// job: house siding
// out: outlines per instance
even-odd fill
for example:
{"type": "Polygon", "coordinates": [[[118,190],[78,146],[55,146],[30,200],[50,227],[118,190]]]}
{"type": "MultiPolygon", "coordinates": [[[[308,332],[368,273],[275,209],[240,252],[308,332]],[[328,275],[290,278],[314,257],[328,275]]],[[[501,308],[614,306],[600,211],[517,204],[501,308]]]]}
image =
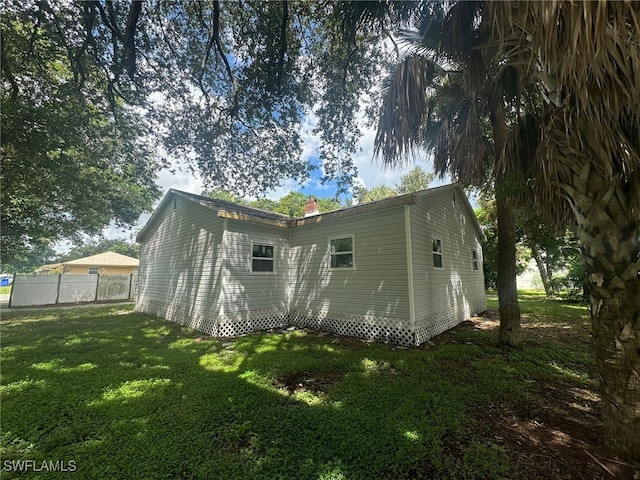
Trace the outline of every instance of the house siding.
{"type": "Polygon", "coordinates": [[[406,344],[410,344],[412,335],[410,321],[405,237],[404,206],[346,218],[323,221],[293,228],[290,234],[290,277],[288,294],[290,313],[294,324],[332,331],[342,334],[406,344]],[[354,235],[354,269],[330,269],[329,239],[354,235]]]}
{"type": "Polygon", "coordinates": [[[229,336],[283,326],[289,324],[287,297],[287,288],[289,280],[289,248],[288,243],[289,229],[233,220],[228,220],[227,229],[224,236],[225,260],[221,314],[220,335],[229,336]],[[252,242],[274,245],[274,273],[251,273],[252,242]]]}
{"type": "Polygon", "coordinates": [[[289,325],[316,328],[341,334],[405,345],[415,345],[456,325],[486,307],[482,266],[481,233],[461,189],[443,187],[416,195],[399,204],[378,206],[370,211],[345,216],[331,215],[298,222],[296,227],[270,225],[263,217],[232,218],[201,199],[184,198],[184,194],[166,197],[141,236],[142,248],[136,309],[171,320],[215,336],[230,336],[289,325]],[[354,268],[331,268],[330,239],[348,236],[354,239],[354,268]],[[251,273],[252,242],[274,245],[274,273],[251,273]],[[432,236],[442,241],[443,269],[433,268],[432,236]],[[475,249],[478,255],[478,271],[473,270],[472,253],[475,249]],[[457,205],[451,199],[459,194],[457,205]]]}
{"type": "Polygon", "coordinates": [[[482,264],[482,255],[481,240],[473,219],[457,189],[443,189],[418,196],[417,204],[410,206],[411,238],[414,301],[416,323],[415,330],[416,336],[415,343],[419,344],[432,337],[449,329],[475,314],[486,309],[486,302],[482,264]],[[432,246],[433,237],[442,240],[443,269],[434,268],[432,246]],[[475,248],[478,254],[478,271],[473,271],[472,252],[475,248]],[[453,195],[457,195],[457,206],[453,200],[453,195]]]}
{"type": "Polygon", "coordinates": [[[224,228],[224,221],[216,216],[213,210],[181,198],[176,198],[175,209],[173,203],[168,203],[155,221],[153,228],[146,233],[141,252],[138,294],[136,298],[136,310],[159,316],[213,335],[219,335],[221,297],[222,243],[224,228]]]}

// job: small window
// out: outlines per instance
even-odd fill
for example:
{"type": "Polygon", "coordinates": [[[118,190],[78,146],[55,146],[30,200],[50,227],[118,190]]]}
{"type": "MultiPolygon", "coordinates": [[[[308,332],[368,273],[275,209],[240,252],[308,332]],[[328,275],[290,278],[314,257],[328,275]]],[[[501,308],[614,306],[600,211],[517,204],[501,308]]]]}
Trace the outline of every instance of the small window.
{"type": "Polygon", "coordinates": [[[478,262],[478,255],[476,250],[474,250],[470,253],[472,253],[472,259],[473,269],[474,271],[478,271],[479,267],[478,262]]]}
{"type": "Polygon", "coordinates": [[[441,269],[443,268],[443,263],[442,244],[440,239],[432,238],[433,263],[434,268],[441,269]]]}
{"type": "Polygon", "coordinates": [[[455,192],[453,192],[453,195],[452,200],[453,206],[457,206],[457,197],[455,192]]]}
{"type": "Polygon", "coordinates": [[[270,273],[274,272],[274,245],[252,243],[252,266],[251,271],[255,273],[270,273]]]}
{"type": "Polygon", "coordinates": [[[96,266],[91,266],[89,267],[88,268],[88,274],[98,274],[99,272],[99,268],[96,266]]]}
{"type": "Polygon", "coordinates": [[[354,268],[354,259],[353,236],[346,237],[330,239],[330,261],[332,269],[347,268],[354,268]]]}

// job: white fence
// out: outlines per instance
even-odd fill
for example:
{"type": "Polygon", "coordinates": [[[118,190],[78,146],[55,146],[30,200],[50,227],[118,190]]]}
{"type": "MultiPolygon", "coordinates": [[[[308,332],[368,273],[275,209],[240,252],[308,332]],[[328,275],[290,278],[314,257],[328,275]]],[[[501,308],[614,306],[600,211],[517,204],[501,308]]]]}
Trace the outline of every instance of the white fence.
{"type": "Polygon", "coordinates": [[[63,274],[55,275],[14,275],[9,306],[39,306],[70,303],[78,303],[123,300],[128,300],[134,297],[137,286],[138,276],[136,272],[129,275],[110,275],[106,274],[72,275],[63,274]]]}

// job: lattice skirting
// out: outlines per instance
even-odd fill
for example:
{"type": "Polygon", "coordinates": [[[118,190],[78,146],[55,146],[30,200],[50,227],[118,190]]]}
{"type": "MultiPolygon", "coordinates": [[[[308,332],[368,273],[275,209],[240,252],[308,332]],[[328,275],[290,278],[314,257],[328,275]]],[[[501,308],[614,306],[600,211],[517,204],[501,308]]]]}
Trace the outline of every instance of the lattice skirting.
{"type": "Polygon", "coordinates": [[[352,314],[337,312],[310,311],[292,310],[290,314],[291,323],[296,326],[313,328],[343,335],[406,346],[414,344],[414,336],[409,327],[408,322],[397,318],[352,314]]]}
{"type": "Polygon", "coordinates": [[[484,296],[474,299],[469,303],[458,306],[457,309],[434,312],[417,319],[416,322],[415,345],[418,345],[433,337],[450,329],[474,315],[486,309],[486,300],[484,296]]]}
{"type": "Polygon", "coordinates": [[[163,318],[216,337],[230,337],[258,331],[287,326],[291,324],[286,309],[264,309],[241,312],[234,314],[220,315],[201,309],[185,305],[167,304],[163,301],[140,298],[136,304],[136,310],[163,318]]]}
{"type": "Polygon", "coordinates": [[[261,310],[254,310],[224,315],[220,317],[219,332],[218,336],[225,337],[240,335],[257,331],[263,331],[268,329],[285,327],[291,325],[288,313],[285,309],[263,309],[261,310]]]}
{"type": "Polygon", "coordinates": [[[189,306],[181,305],[167,305],[163,301],[138,298],[135,310],[167,319],[213,336],[228,337],[289,326],[305,327],[328,331],[343,335],[406,346],[418,345],[432,337],[452,328],[473,315],[486,309],[486,301],[484,297],[479,297],[468,304],[459,306],[454,312],[449,310],[432,313],[417,319],[415,332],[411,330],[408,321],[396,318],[333,312],[293,310],[288,312],[284,309],[266,309],[241,312],[234,314],[219,315],[189,306]]]}

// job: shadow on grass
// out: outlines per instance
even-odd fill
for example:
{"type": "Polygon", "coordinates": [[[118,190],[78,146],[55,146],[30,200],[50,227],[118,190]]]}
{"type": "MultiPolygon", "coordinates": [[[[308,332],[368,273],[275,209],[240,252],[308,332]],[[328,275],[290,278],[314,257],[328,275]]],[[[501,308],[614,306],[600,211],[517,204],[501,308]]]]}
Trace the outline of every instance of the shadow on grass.
{"type": "Polygon", "coordinates": [[[538,392],[547,381],[559,381],[568,388],[585,388],[581,358],[565,359],[565,352],[514,352],[504,357],[485,332],[470,329],[423,349],[401,349],[363,342],[354,349],[352,339],[304,331],[251,335],[228,341],[213,339],[162,320],[114,307],[90,312],[78,310],[16,313],[2,319],[2,455],[4,459],[75,460],[81,478],[398,478],[429,477],[505,478],[516,474],[516,469],[496,439],[470,437],[466,429],[478,418],[473,414],[538,392]]]}

